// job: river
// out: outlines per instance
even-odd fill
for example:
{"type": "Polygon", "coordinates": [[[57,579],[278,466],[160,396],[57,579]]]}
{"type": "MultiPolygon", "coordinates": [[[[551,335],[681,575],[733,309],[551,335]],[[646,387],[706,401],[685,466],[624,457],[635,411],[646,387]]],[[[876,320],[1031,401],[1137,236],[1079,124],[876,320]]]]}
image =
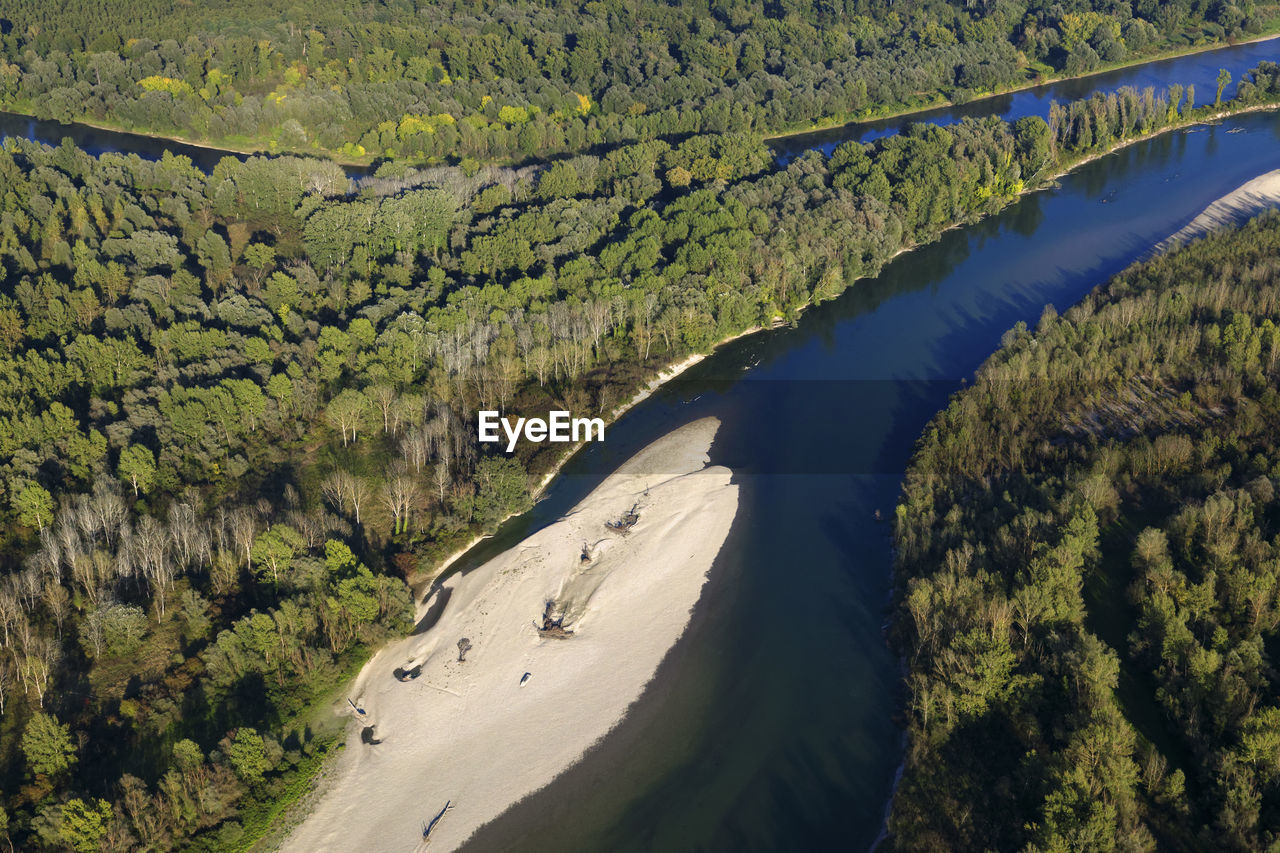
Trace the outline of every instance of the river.
{"type": "MultiPolygon", "coordinates": [[[[854,139],[866,142],[899,132],[913,122],[929,122],[946,126],[967,117],[978,118],[995,115],[1011,120],[1030,115],[1047,116],[1051,101],[1066,102],[1089,96],[1093,92],[1111,92],[1128,85],[1139,89],[1151,85],[1161,89],[1171,84],[1195,85],[1197,106],[1212,102],[1216,94],[1216,81],[1220,68],[1230,71],[1234,82],[1262,61],[1280,61],[1280,41],[1273,39],[1215,49],[1025,89],[1005,95],[979,99],[960,106],[936,108],[878,120],[851,123],[823,130],[786,135],[767,142],[782,166],[806,150],[815,149],[830,154],[839,143],[854,139]]],[[[100,128],[80,123],[67,123],[0,111],[0,137],[18,137],[57,146],[65,137],[90,154],[135,153],[146,159],[159,159],[166,151],[189,157],[197,168],[209,173],[224,156],[244,158],[249,155],[234,151],[174,141],[162,137],[100,128]]],[[[375,166],[348,165],[343,168],[353,180],[373,174],[375,166]]],[[[1224,97],[1235,91],[1232,85],[1224,97]]]]}
{"type": "Polygon", "coordinates": [[[1280,61],[1280,41],[1273,39],[1215,49],[1024,89],[1008,94],[975,100],[963,105],[936,108],[884,119],[852,123],[818,131],[799,133],[769,140],[769,144],[779,162],[786,163],[806,150],[817,149],[829,154],[842,142],[854,139],[865,142],[897,133],[911,123],[926,122],[942,125],[955,123],[966,117],[977,118],[996,116],[1012,121],[1027,116],[1047,117],[1051,101],[1062,103],[1088,97],[1095,92],[1110,93],[1124,87],[1144,88],[1150,85],[1160,91],[1172,84],[1195,86],[1195,105],[1212,104],[1215,98],[1219,70],[1226,69],[1234,80],[1223,95],[1230,98],[1242,75],[1264,61],[1280,61]]]}
{"type": "Polygon", "coordinates": [[[611,425],[605,445],[594,445],[571,460],[539,506],[473,553],[468,565],[482,560],[567,510],[625,458],[659,435],[694,418],[714,415],[724,421],[711,461],[731,467],[743,488],[740,515],[687,632],[628,718],[582,763],[479,833],[470,849],[778,851],[868,848],[879,834],[903,742],[893,720],[900,698],[899,671],[882,638],[890,586],[890,529],[874,513],[890,516],[915,438],[1018,320],[1034,324],[1046,303],[1064,309],[1189,221],[1209,203],[1262,172],[1280,168],[1280,114],[1258,113],[1159,136],[1085,165],[1052,189],[1027,196],[1000,214],[896,259],[876,278],[857,282],[844,296],[806,312],[794,328],[762,333],[727,345],[611,425]]]}
{"type": "MultiPolygon", "coordinates": [[[[903,744],[894,716],[901,698],[898,667],[882,639],[890,587],[890,530],[874,514],[890,516],[915,437],[1019,319],[1033,324],[1047,303],[1063,309],[1181,227],[1212,201],[1262,172],[1280,168],[1280,114],[1257,113],[1155,137],[1083,166],[1049,190],[1027,196],[1000,214],[896,259],[877,277],[858,282],[842,297],[807,311],[795,326],[735,340],[611,424],[607,442],[589,446],[570,460],[539,504],[468,554],[456,569],[464,572],[565,512],[626,458],[662,434],[696,418],[715,415],[724,422],[711,461],[731,467],[743,488],[739,516],[687,631],[628,717],[579,764],[476,835],[474,850],[752,851],[866,849],[878,838],[903,744]]],[[[1187,62],[1214,69],[1257,63],[1256,44],[1159,64],[1166,82],[1186,82],[1187,62]]]]}
{"type": "MultiPolygon", "coordinates": [[[[246,158],[251,155],[226,149],[186,143],[159,136],[100,128],[77,122],[67,123],[8,112],[0,111],[0,139],[11,137],[32,140],[55,146],[67,138],[76,146],[95,156],[110,153],[136,154],[145,159],[158,161],[166,152],[188,157],[196,168],[209,174],[224,157],[246,158]]],[[[356,179],[372,174],[373,166],[345,165],[344,170],[349,177],[356,179]]]]}

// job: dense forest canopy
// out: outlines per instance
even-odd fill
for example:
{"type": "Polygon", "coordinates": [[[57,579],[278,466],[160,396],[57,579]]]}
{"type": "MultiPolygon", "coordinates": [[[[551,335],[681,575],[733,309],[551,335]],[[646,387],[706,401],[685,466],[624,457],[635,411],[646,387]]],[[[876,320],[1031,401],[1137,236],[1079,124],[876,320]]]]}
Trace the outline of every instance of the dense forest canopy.
{"type": "MultiPolygon", "coordinates": [[[[407,627],[412,611],[405,578],[529,502],[529,474],[546,469],[549,458],[480,452],[471,428],[479,407],[543,414],[549,407],[607,414],[661,364],[834,295],[902,249],[991,212],[1083,156],[1203,116],[1175,86],[1165,92],[1129,90],[1054,109],[1050,117],[918,127],[873,144],[847,143],[828,160],[813,152],[775,170],[757,136],[726,132],[639,141],[523,168],[396,165],[357,185],[329,160],[292,157],[227,158],[208,175],[178,156],[155,161],[10,140],[0,150],[0,541],[6,559],[0,590],[0,829],[26,849],[239,849],[263,836],[284,806],[298,798],[334,740],[324,726],[332,693],[380,640],[407,627]]],[[[1228,110],[1280,101],[1280,67],[1267,63],[1242,82],[1228,110]]],[[[158,42],[139,53],[151,77],[179,81],[159,55],[170,48],[158,42]]],[[[270,86],[271,52],[260,70],[245,70],[241,86],[270,86]]],[[[39,38],[29,23],[5,38],[39,38]]]]}
{"type": "Polygon", "coordinates": [[[1061,316],[1048,308],[1034,330],[1020,325],[928,429],[910,466],[896,524],[899,575],[892,634],[908,665],[910,747],[889,823],[897,849],[1270,850],[1280,836],[1280,684],[1272,657],[1280,639],[1280,512],[1275,485],[1280,474],[1280,216],[1273,214],[1126,271],[1061,316]]]}
{"type": "Polygon", "coordinates": [[[851,118],[948,97],[960,100],[1044,75],[1079,73],[1135,56],[1255,34],[1271,26],[1275,6],[1200,0],[1077,0],[1071,3],[848,0],[844,3],[762,2],[667,3],[654,0],[595,2],[383,2],[379,3],[193,2],[75,0],[11,0],[0,17],[0,103],[44,118],[105,120],[116,126],[297,151],[323,150],[353,157],[411,158],[421,161],[516,160],[699,132],[769,132],[833,117],[851,118]]]}

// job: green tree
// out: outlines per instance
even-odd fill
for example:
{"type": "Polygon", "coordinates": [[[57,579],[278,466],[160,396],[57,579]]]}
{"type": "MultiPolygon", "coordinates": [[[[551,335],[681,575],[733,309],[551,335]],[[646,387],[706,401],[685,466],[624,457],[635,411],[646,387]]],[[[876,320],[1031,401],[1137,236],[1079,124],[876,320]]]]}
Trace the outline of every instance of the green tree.
{"type": "Polygon", "coordinates": [[[140,492],[149,492],[154,485],[156,470],[155,456],[150,449],[141,445],[129,445],[121,451],[117,467],[118,477],[132,486],[136,497],[140,492]]]}
{"type": "Polygon", "coordinates": [[[475,509],[478,520],[483,524],[493,523],[512,513],[521,511],[527,507],[529,502],[528,477],[518,460],[506,458],[488,457],[479,462],[476,473],[477,491],[475,509]]]}
{"type": "Polygon", "coordinates": [[[53,521],[53,499],[50,493],[38,484],[28,482],[18,492],[12,501],[13,509],[17,512],[20,523],[27,527],[42,530],[53,521]]]}
{"type": "Polygon", "coordinates": [[[176,742],[173,747],[173,756],[176,764],[183,773],[190,773],[195,771],[204,763],[205,757],[198,744],[189,739],[183,739],[176,742]]]}
{"type": "Polygon", "coordinates": [[[145,637],[150,624],[142,607],[111,602],[87,613],[79,625],[80,641],[87,654],[97,658],[105,650],[110,656],[123,657],[138,649],[145,637]]]}
{"type": "Polygon", "coordinates": [[[1222,97],[1223,93],[1232,80],[1232,76],[1228,70],[1224,68],[1220,70],[1216,79],[1216,86],[1215,107],[1221,106],[1222,97]]]}
{"type": "Polygon", "coordinates": [[[289,568],[296,554],[306,546],[301,535],[289,525],[276,524],[258,536],[252,547],[251,557],[257,571],[261,575],[270,574],[273,583],[279,583],[281,573],[289,568]]]}
{"type": "Polygon", "coordinates": [[[241,726],[236,732],[226,749],[226,754],[231,767],[239,778],[251,785],[260,781],[271,768],[263,738],[255,729],[241,726]]]}
{"type": "Polygon", "coordinates": [[[21,747],[29,768],[36,776],[58,777],[78,761],[71,739],[69,726],[60,723],[51,715],[38,711],[30,719],[22,735],[21,747]]]}
{"type": "Polygon", "coordinates": [[[76,798],[69,801],[62,806],[59,834],[63,841],[79,853],[98,853],[101,842],[106,835],[112,815],[111,805],[100,798],[89,802],[76,798]]]}

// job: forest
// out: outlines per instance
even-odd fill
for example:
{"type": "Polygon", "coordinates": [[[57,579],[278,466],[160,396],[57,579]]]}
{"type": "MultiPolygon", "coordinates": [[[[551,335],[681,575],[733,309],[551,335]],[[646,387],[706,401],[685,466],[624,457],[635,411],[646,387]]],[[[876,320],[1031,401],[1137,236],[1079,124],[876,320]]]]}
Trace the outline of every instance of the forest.
{"type": "MultiPolygon", "coordinates": [[[[896,252],[992,212],[1085,156],[1208,115],[1175,86],[1164,92],[1129,90],[1055,108],[1049,117],[914,127],[902,135],[773,166],[758,136],[730,132],[646,141],[526,167],[403,165],[354,183],[331,161],[293,157],[226,158],[208,175],[172,155],[156,161],[7,139],[0,151],[0,548],[5,568],[0,589],[0,834],[21,849],[243,850],[269,833],[338,743],[331,708],[346,680],[384,639],[412,628],[411,582],[427,576],[442,556],[530,503],[532,481],[556,460],[549,454],[479,452],[472,427],[478,408],[544,415],[551,408],[607,415],[661,366],[743,330],[780,321],[874,273],[896,252]]],[[[1265,63],[1239,83],[1224,112],[1280,103],[1280,66],[1265,63]]]]}
{"type": "Polygon", "coordinates": [[[1079,74],[1134,58],[1245,38],[1276,28],[1277,6],[1225,0],[1074,0],[1065,4],[1034,0],[936,0],[815,2],[740,0],[672,4],[658,0],[460,2],[300,3],[281,0],[170,4],[160,0],[9,0],[0,14],[0,107],[43,118],[77,120],[276,152],[317,152],[356,161],[395,159],[434,164],[469,161],[509,163],[701,133],[765,133],[872,116],[949,99],[955,102],[1040,79],[1079,74]]]}
{"type": "Polygon", "coordinates": [[[922,436],[910,466],[896,518],[897,580],[891,635],[907,666],[909,748],[889,822],[893,848],[905,850],[1270,850],[1280,838],[1280,683],[1270,658],[1279,637],[1280,432],[1280,216],[1270,213],[1237,230],[1210,237],[1123,272],[1061,315],[1048,307],[1033,330],[1021,323],[922,436]]]}

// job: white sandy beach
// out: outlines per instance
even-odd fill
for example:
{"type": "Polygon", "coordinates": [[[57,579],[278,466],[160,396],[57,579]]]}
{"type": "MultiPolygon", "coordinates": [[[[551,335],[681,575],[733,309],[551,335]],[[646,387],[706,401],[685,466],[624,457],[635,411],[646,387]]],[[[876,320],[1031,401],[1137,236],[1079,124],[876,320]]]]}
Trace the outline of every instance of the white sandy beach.
{"type": "Polygon", "coordinates": [[[1280,169],[1258,176],[1212,203],[1189,224],[1156,246],[1155,253],[1161,253],[1213,231],[1238,225],[1267,209],[1280,207],[1280,169]]]}
{"type": "Polygon", "coordinates": [[[738,491],[727,468],[707,466],[707,453],[720,423],[708,417],[675,431],[638,453],[564,517],[473,572],[447,579],[448,602],[434,628],[384,647],[363,669],[350,694],[368,718],[351,724],[347,747],[315,809],[283,845],[288,851],[408,851],[422,849],[423,827],[449,801],[453,805],[431,832],[430,851],[449,851],[514,803],[552,781],[621,720],[686,627],[709,570],[728,533],[737,509],[738,491]],[[570,639],[543,637],[537,629],[548,601],[554,601],[570,639]],[[605,527],[638,504],[639,519],[625,536],[605,527]],[[392,672],[421,665],[421,674],[412,681],[399,682],[392,672]],[[457,642],[466,636],[473,647],[459,664],[457,642]],[[362,726],[372,724],[375,744],[362,743],[362,726]],[[590,563],[580,560],[584,542],[590,546],[590,563]]]}

